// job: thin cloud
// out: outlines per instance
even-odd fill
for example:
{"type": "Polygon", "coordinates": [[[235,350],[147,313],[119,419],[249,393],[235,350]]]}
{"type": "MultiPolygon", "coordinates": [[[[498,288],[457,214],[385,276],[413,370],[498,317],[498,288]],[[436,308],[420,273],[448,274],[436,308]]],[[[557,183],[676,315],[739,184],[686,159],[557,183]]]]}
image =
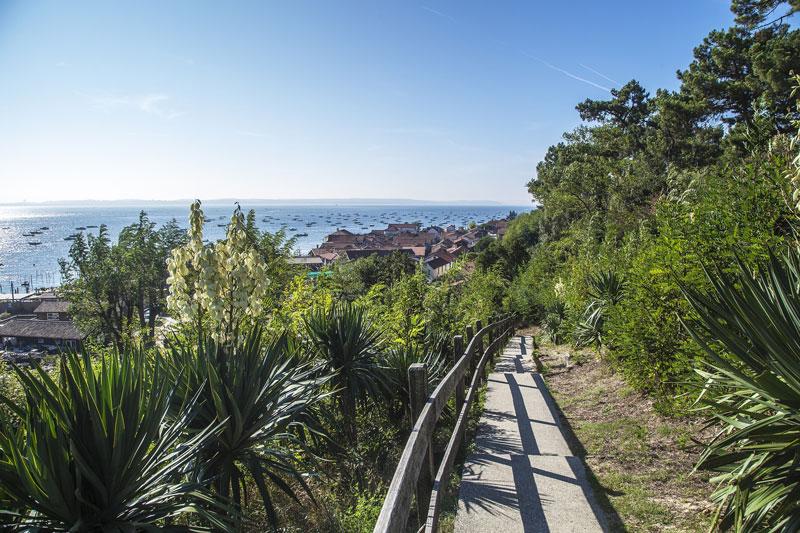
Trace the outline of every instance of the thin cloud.
{"type": "Polygon", "coordinates": [[[174,119],[185,113],[175,109],[169,105],[170,96],[160,93],[150,93],[141,95],[112,95],[96,96],[91,98],[94,107],[106,111],[122,108],[129,108],[166,119],[174,119]]]}
{"type": "Polygon", "coordinates": [[[531,59],[533,59],[543,64],[549,68],[565,75],[571,78],[608,92],[612,90],[611,89],[587,79],[579,76],[564,69],[550,63],[538,57],[529,54],[525,52],[520,52],[525,56],[531,59]]]}
{"type": "Polygon", "coordinates": [[[581,63],[580,66],[589,71],[595,74],[616,85],[622,85],[617,81],[603,74],[595,69],[591,67],[581,63]]]}
{"type": "Polygon", "coordinates": [[[422,5],[424,6],[420,6],[421,8],[422,9],[426,11],[442,18],[444,18],[452,22],[457,22],[455,18],[442,12],[427,6],[422,5]]]}

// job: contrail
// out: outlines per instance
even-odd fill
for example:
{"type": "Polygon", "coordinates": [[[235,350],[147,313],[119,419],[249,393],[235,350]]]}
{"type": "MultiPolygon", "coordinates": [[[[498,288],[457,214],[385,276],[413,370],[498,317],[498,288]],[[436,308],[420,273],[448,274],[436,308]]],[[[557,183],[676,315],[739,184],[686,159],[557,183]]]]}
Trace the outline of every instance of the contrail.
{"type": "Polygon", "coordinates": [[[550,63],[542,59],[524,52],[519,52],[528,58],[536,60],[551,69],[561,73],[571,78],[598,88],[607,92],[611,92],[611,89],[587,79],[581,77],[550,63]]]}
{"type": "MultiPolygon", "coordinates": [[[[587,79],[579,76],[552,64],[542,59],[527,53],[523,51],[519,51],[522,55],[540,62],[549,68],[565,75],[571,78],[608,92],[611,92],[611,89],[587,79]]],[[[439,17],[446,19],[454,23],[459,22],[453,17],[428,6],[422,5],[421,9],[439,17]]],[[[618,85],[619,83],[584,65],[580,65],[594,72],[598,75],[607,80],[618,85]]],[[[501,47],[505,47],[505,43],[498,41],[497,42],[501,47]]]]}
{"type": "Polygon", "coordinates": [[[457,22],[455,18],[439,11],[435,9],[422,5],[424,6],[420,6],[422,9],[440,17],[444,18],[451,21],[452,22],[457,22]]]}
{"type": "Polygon", "coordinates": [[[585,69],[590,71],[599,76],[615,84],[616,85],[621,85],[620,82],[616,81],[617,80],[612,79],[591,67],[588,66],[584,64],[578,64],[585,69]]]}

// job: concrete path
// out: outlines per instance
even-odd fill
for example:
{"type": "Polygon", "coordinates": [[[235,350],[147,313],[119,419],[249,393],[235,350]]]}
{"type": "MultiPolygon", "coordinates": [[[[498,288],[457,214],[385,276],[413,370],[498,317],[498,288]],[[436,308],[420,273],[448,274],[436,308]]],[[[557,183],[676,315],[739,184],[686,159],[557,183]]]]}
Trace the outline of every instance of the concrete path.
{"type": "Polygon", "coordinates": [[[481,418],[476,437],[476,448],[466,460],[459,495],[459,505],[455,526],[456,533],[479,532],[503,533],[526,532],[607,532],[606,520],[595,500],[581,460],[573,456],[559,423],[552,397],[530,359],[531,337],[525,337],[525,349],[517,336],[511,340],[497,360],[494,370],[489,376],[485,410],[481,418]]]}

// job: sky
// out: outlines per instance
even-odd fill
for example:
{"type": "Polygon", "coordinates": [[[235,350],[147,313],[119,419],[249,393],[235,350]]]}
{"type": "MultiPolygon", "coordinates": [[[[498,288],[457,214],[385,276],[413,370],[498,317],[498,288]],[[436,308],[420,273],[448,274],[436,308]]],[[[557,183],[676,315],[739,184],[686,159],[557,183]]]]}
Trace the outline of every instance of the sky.
{"type": "Polygon", "coordinates": [[[0,202],[132,199],[236,198],[283,199],[322,198],[406,198],[441,201],[492,201],[518,206],[532,202],[526,188],[547,148],[580,123],[574,105],[587,98],[608,99],[609,90],[635,78],[654,94],[657,88],[677,89],[676,70],[688,66],[693,49],[709,31],[732,24],[729,3],[723,0],[674,0],[670,2],[598,1],[370,1],[210,2],[191,0],[117,2],[0,0],[0,202]]]}

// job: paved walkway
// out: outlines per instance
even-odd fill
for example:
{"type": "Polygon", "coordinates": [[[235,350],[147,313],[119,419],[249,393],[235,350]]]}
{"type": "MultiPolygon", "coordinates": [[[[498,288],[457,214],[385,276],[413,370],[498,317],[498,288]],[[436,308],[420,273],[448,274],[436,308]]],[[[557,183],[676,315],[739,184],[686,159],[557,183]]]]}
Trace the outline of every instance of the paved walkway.
{"type": "Polygon", "coordinates": [[[605,517],[594,499],[581,459],[573,456],[559,423],[553,400],[540,375],[536,373],[530,359],[531,337],[525,337],[525,349],[516,335],[511,340],[497,360],[494,371],[489,375],[485,410],[481,418],[476,437],[476,448],[466,460],[459,495],[459,505],[455,527],[456,533],[479,532],[502,533],[526,532],[607,532],[605,517]]]}

